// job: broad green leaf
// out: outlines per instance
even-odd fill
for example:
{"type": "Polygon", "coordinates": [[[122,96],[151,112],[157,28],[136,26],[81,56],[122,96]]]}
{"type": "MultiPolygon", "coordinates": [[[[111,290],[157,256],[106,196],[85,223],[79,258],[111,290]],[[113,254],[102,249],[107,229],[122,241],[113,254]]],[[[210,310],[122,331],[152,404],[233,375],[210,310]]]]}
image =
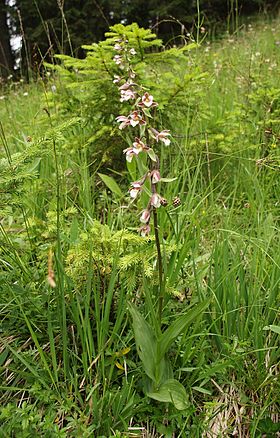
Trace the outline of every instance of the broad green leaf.
{"type": "Polygon", "coordinates": [[[136,168],[136,160],[133,159],[131,162],[126,161],[127,168],[129,173],[132,180],[135,181],[137,177],[136,168]]]}
{"type": "Polygon", "coordinates": [[[262,329],[266,330],[270,330],[278,334],[280,334],[280,326],[272,325],[268,325],[270,326],[266,326],[262,329]]]}
{"type": "Polygon", "coordinates": [[[122,190],[121,189],[117,183],[113,178],[109,176],[104,174],[98,173],[99,177],[101,178],[104,183],[112,192],[121,197],[123,196],[122,190]]]}
{"type": "Polygon", "coordinates": [[[163,402],[168,402],[173,403],[175,407],[179,410],[185,410],[188,406],[188,397],[185,389],[183,385],[178,381],[174,379],[169,379],[159,387],[157,391],[146,393],[151,398],[163,402]]]}
{"type": "Polygon", "coordinates": [[[156,382],[154,382],[158,385],[162,384],[168,380],[173,379],[173,371],[172,366],[168,357],[167,356],[163,356],[163,358],[160,354],[160,359],[156,364],[155,373],[156,371],[156,382]]]}
{"type": "Polygon", "coordinates": [[[156,362],[157,340],[155,335],[152,329],[133,304],[129,304],[128,307],[133,320],[133,327],[135,338],[137,350],[140,358],[143,364],[144,369],[147,375],[154,381],[156,380],[156,375],[155,371],[156,367],[156,362]]]}
{"type": "Polygon", "coordinates": [[[157,161],[157,158],[155,153],[153,149],[149,149],[148,151],[147,149],[147,152],[151,160],[155,162],[157,161]]]}
{"type": "Polygon", "coordinates": [[[175,320],[165,331],[161,336],[159,343],[159,350],[161,357],[163,357],[172,343],[186,328],[191,322],[201,315],[201,314],[209,304],[208,300],[190,308],[188,312],[175,320]]]}

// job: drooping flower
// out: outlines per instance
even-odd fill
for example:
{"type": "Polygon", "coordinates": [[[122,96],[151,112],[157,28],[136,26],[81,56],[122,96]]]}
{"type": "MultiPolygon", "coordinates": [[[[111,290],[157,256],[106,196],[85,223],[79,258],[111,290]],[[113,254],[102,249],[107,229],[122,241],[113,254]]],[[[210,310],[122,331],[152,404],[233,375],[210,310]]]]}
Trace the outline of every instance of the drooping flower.
{"type": "Polygon", "coordinates": [[[123,115],[116,117],[116,120],[117,122],[121,122],[119,126],[120,131],[121,130],[127,126],[129,126],[131,122],[129,118],[125,116],[121,116],[123,115]]]}
{"type": "Polygon", "coordinates": [[[150,175],[151,177],[152,184],[155,184],[159,182],[161,178],[159,170],[155,169],[153,170],[152,170],[150,175]]]}
{"type": "Polygon", "coordinates": [[[133,146],[123,150],[123,154],[124,152],[126,155],[126,160],[129,162],[131,162],[134,156],[136,156],[141,152],[148,150],[149,150],[149,147],[144,144],[140,139],[136,137],[135,140],[135,142],[133,142],[133,146]]]}
{"type": "Polygon", "coordinates": [[[129,116],[131,120],[130,121],[131,126],[135,127],[136,126],[139,124],[142,125],[146,124],[146,122],[143,118],[141,113],[139,111],[135,110],[129,116]]]}
{"type": "Polygon", "coordinates": [[[121,102],[127,101],[131,99],[135,99],[136,97],[135,93],[130,89],[125,89],[127,90],[121,90],[121,94],[120,101],[121,102]]]}
{"type": "Polygon", "coordinates": [[[161,196],[157,193],[155,193],[151,196],[150,201],[151,205],[155,207],[155,208],[159,208],[161,205],[161,196]]]}
{"type": "Polygon", "coordinates": [[[153,96],[151,95],[147,92],[146,91],[142,97],[141,102],[138,103],[138,107],[139,106],[143,107],[144,106],[148,108],[153,107],[159,105],[153,100],[153,96]]]}
{"type": "Polygon", "coordinates": [[[151,229],[149,224],[144,224],[146,225],[141,226],[139,229],[140,234],[142,237],[146,237],[150,233],[151,229]]]}
{"type": "Polygon", "coordinates": [[[147,224],[150,220],[150,211],[147,209],[146,209],[142,211],[140,219],[140,222],[147,224]]]}
{"type": "Polygon", "coordinates": [[[142,189],[142,184],[137,181],[131,183],[132,187],[129,189],[131,198],[135,199],[141,191],[142,189]]]}
{"type": "Polygon", "coordinates": [[[128,117],[126,116],[120,116],[116,117],[116,121],[121,123],[119,127],[119,129],[123,129],[125,127],[130,125],[134,127],[138,125],[142,125],[146,124],[146,122],[139,111],[133,111],[128,117]]]}
{"type": "Polygon", "coordinates": [[[113,59],[113,60],[116,64],[117,65],[121,65],[123,61],[123,60],[122,56],[118,55],[115,55],[113,59]]]}
{"type": "Polygon", "coordinates": [[[119,87],[119,90],[127,90],[132,87],[136,85],[135,83],[129,80],[128,81],[123,84],[123,85],[119,87]]]}
{"type": "Polygon", "coordinates": [[[121,81],[121,77],[118,75],[114,75],[114,78],[113,83],[119,83],[121,81]]]}
{"type": "Polygon", "coordinates": [[[133,149],[135,154],[137,155],[141,152],[149,149],[137,136],[135,139],[135,142],[133,142],[133,149]]]}
{"type": "Polygon", "coordinates": [[[124,48],[118,43],[117,42],[114,46],[114,50],[119,51],[120,51],[124,48]]]}
{"type": "Polygon", "coordinates": [[[128,162],[132,162],[133,156],[135,156],[136,155],[133,147],[129,147],[131,148],[124,149],[123,152],[124,153],[126,154],[126,159],[128,162]]]}
{"type": "Polygon", "coordinates": [[[169,146],[170,144],[170,139],[167,137],[171,135],[169,130],[164,130],[160,132],[153,128],[152,127],[149,131],[152,137],[158,142],[158,141],[162,141],[166,146],[169,146]]]}

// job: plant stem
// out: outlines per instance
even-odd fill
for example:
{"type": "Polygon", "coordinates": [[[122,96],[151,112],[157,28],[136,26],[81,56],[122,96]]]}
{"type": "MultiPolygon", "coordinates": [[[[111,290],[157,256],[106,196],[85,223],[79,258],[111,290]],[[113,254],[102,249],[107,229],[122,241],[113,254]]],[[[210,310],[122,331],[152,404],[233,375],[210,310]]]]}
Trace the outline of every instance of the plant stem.
{"type": "MultiPolygon", "coordinates": [[[[162,311],[163,307],[164,293],[164,279],[163,264],[161,251],[159,235],[158,220],[157,212],[156,208],[153,208],[153,215],[154,225],[155,239],[157,251],[158,263],[158,267],[159,289],[158,306],[159,326],[161,323],[162,311]]],[[[154,184],[152,184],[152,192],[156,191],[155,190],[154,184]]]]}

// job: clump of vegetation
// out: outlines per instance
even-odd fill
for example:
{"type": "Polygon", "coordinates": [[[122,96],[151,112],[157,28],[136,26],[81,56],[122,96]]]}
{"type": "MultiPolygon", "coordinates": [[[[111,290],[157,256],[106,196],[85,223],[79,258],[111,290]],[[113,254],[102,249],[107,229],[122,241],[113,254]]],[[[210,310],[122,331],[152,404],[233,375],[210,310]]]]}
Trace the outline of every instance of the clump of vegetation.
{"type": "Polygon", "coordinates": [[[188,44],[181,48],[166,49],[151,31],[136,26],[115,25],[104,42],[88,47],[85,60],[59,56],[61,64],[51,69],[48,81],[27,85],[22,82],[4,90],[0,105],[2,154],[0,164],[2,198],[0,228],[0,288],[2,320],[0,342],[0,409],[1,431],[8,436],[132,436],[225,436],[256,437],[279,432],[279,286],[279,144],[279,61],[277,53],[280,36],[279,23],[275,22],[273,28],[251,27],[237,38],[229,37],[220,43],[188,44]],[[119,59],[129,52],[129,59],[119,59]]]}

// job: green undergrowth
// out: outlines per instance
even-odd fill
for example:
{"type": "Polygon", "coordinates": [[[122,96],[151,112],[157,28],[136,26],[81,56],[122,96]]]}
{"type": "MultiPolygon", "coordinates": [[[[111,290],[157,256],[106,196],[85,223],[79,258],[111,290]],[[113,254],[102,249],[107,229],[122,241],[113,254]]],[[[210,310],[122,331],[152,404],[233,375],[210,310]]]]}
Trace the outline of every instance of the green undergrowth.
{"type": "Polygon", "coordinates": [[[0,335],[0,437],[91,437],[139,437],[143,436],[190,437],[238,436],[245,437],[277,436],[279,429],[279,304],[280,279],[279,226],[280,28],[278,20],[240,30],[238,36],[228,36],[219,43],[202,42],[200,46],[190,39],[188,45],[165,50],[150,32],[120,25],[114,31],[125,34],[137,53],[134,67],[144,86],[158,101],[157,124],[172,133],[170,146],[161,146],[161,175],[171,180],[160,188],[168,203],[158,211],[166,294],[160,330],[154,328],[158,279],[156,267],[157,254],[154,235],[143,238],[137,233],[139,216],[149,195],[132,204],[127,191],[128,182],[138,175],[133,163],[127,166],[122,152],[134,139],[118,128],[114,118],[129,111],[129,104],[120,101],[117,87],[111,82],[117,71],[113,61],[112,34],[105,42],[87,47],[87,57],[83,61],[60,55],[56,66],[46,66],[47,73],[42,80],[31,84],[8,82],[0,92],[0,182],[0,297],[1,320],[0,335]],[[154,352],[155,346],[166,349],[160,359],[171,384],[152,394],[148,377],[160,364],[150,364],[148,351],[154,352]],[[155,342],[149,348],[142,339],[155,342]],[[176,327],[177,316],[184,326],[176,327]]]}

